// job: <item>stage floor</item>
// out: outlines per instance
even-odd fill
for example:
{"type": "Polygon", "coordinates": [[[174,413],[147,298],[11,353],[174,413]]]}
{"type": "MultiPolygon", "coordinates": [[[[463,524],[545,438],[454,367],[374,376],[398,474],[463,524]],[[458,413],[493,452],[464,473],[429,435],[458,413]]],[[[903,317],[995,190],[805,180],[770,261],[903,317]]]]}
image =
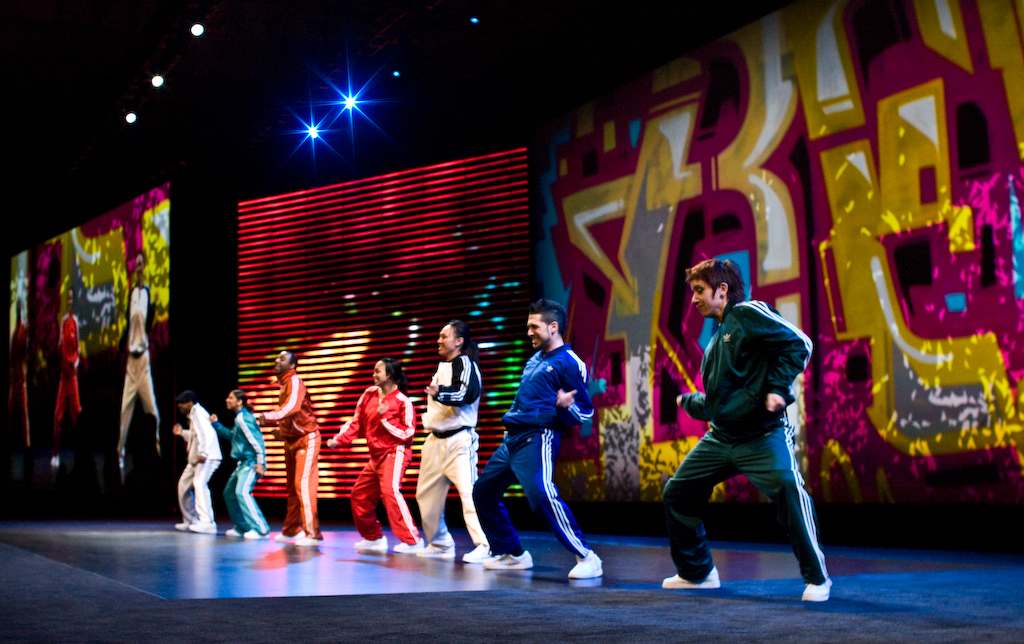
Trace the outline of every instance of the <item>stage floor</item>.
{"type": "MultiPolygon", "coordinates": [[[[604,561],[604,577],[590,580],[569,580],[566,575],[576,560],[548,533],[523,533],[522,544],[531,552],[536,566],[529,571],[491,571],[461,561],[461,555],[473,547],[466,533],[455,533],[458,555],[455,561],[419,558],[413,555],[360,553],[352,545],[361,538],[353,527],[337,526],[324,529],[325,543],[318,548],[301,548],[268,540],[253,541],[175,531],[170,523],[129,521],[121,522],[0,522],[0,543],[164,599],[197,599],[361,595],[597,587],[642,590],[660,589],[660,580],[675,573],[664,538],[588,536],[589,543],[604,561]]],[[[847,577],[999,570],[1016,577],[1024,577],[1024,556],[923,551],[826,548],[827,566],[834,581],[833,598],[843,598],[847,577]]],[[[795,558],[787,545],[712,542],[714,558],[722,579],[722,592],[739,594],[769,581],[781,600],[799,599],[803,586],[795,558]]],[[[392,547],[399,541],[386,532],[392,547]]]]}

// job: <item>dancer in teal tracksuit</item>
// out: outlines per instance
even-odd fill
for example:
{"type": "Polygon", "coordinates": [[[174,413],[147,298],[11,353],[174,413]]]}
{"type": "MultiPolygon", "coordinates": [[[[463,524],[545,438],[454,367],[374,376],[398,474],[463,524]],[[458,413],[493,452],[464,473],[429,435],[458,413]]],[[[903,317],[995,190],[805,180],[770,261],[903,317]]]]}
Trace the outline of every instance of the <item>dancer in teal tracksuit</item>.
{"type": "Polygon", "coordinates": [[[663,588],[687,589],[718,588],[720,584],[705,534],[703,518],[714,485],[742,473],[762,492],[777,502],[779,520],[787,527],[806,587],[802,599],[809,602],[829,600],[831,583],[817,538],[817,519],[793,454],[793,431],[784,409],[795,400],[791,390],[794,380],[807,367],[812,348],[811,340],[764,301],[744,301],[744,282],[735,262],[708,259],[687,270],[687,280],[694,293],[692,301],[703,317],[718,321],[718,327],[706,349],[700,370],[706,392],[680,396],[679,403],[690,417],[710,423],[710,427],[665,486],[663,494],[672,557],[679,574],[664,580],[663,588]]]}
{"type": "Polygon", "coordinates": [[[256,481],[266,470],[266,451],[262,433],[247,402],[247,394],[242,390],[236,389],[229,394],[226,401],[227,408],[236,413],[234,428],[230,429],[215,421],[211,424],[220,436],[231,442],[231,457],[237,459],[237,466],[225,485],[223,496],[234,525],[225,535],[232,537],[251,539],[265,538],[269,532],[269,527],[252,494],[256,481]]]}

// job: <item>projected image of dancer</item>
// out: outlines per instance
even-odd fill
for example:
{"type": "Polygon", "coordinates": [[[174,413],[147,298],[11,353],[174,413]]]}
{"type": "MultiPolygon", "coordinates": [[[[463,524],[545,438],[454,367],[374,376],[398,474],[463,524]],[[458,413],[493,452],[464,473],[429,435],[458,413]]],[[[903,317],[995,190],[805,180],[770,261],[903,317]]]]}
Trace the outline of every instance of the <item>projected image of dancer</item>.
{"type": "Polygon", "coordinates": [[[450,486],[454,483],[461,499],[465,524],[476,547],[462,557],[465,563],[481,563],[490,558],[488,541],[481,527],[472,498],[473,485],[478,476],[477,457],[479,438],[475,430],[482,388],[482,380],[477,363],[478,351],[469,326],[459,320],[453,320],[441,329],[438,340],[438,353],[443,360],[425,391],[427,395],[427,410],[422,423],[430,433],[423,444],[416,497],[428,546],[418,553],[419,557],[450,559],[455,558],[455,544],[444,520],[445,505],[450,486]]]}
{"type": "Polygon", "coordinates": [[[219,422],[215,414],[211,416],[212,426],[219,436],[231,442],[231,455],[237,462],[236,468],[229,478],[223,490],[223,497],[234,525],[225,535],[229,537],[252,539],[265,538],[269,532],[269,527],[252,494],[257,481],[266,471],[266,450],[262,433],[249,405],[247,393],[240,389],[236,389],[228,394],[226,401],[227,409],[235,414],[234,427],[228,428],[219,422]]]}
{"type": "Polygon", "coordinates": [[[187,444],[187,464],[178,482],[178,498],[183,521],[175,525],[177,530],[211,534],[215,534],[217,530],[213,512],[212,499],[208,484],[211,477],[221,463],[222,455],[217,435],[212,426],[210,414],[198,402],[195,393],[186,389],[175,399],[180,413],[187,415],[190,428],[186,431],[177,422],[172,429],[174,434],[183,437],[187,444]]]}
{"type": "MultiPolygon", "coordinates": [[[[30,353],[29,346],[29,332],[24,318],[20,298],[16,305],[16,317],[14,330],[11,336],[9,354],[9,381],[8,426],[12,432],[21,431],[20,441],[27,450],[31,447],[27,392],[27,365],[30,353]]],[[[27,456],[26,463],[32,459],[27,456]]]]}
{"type": "Polygon", "coordinates": [[[777,502],[780,521],[787,526],[806,586],[803,601],[828,601],[831,584],[817,537],[817,521],[812,502],[806,491],[793,454],[793,429],[784,411],[795,400],[791,390],[794,380],[806,368],[813,347],[810,339],[765,302],[744,300],[744,283],[737,264],[710,258],[687,270],[687,280],[693,291],[692,301],[703,317],[715,320],[719,327],[706,348],[701,367],[705,392],[680,395],[679,404],[693,418],[710,423],[710,427],[665,486],[663,494],[672,557],[679,574],[663,580],[664,589],[703,589],[721,586],[707,541],[703,520],[714,485],[743,473],[759,490],[777,502]]]}
{"type": "Polygon", "coordinates": [[[61,369],[54,418],[54,442],[51,460],[51,468],[56,471],[60,465],[60,443],[63,419],[67,410],[70,414],[72,426],[77,426],[78,418],[82,410],[79,394],[78,379],[78,368],[82,352],[79,337],[79,322],[74,312],[75,296],[74,288],[69,287],[67,293],[67,312],[60,321],[58,346],[61,369]]]}
{"type": "Polygon", "coordinates": [[[530,305],[527,327],[527,334],[537,352],[527,361],[515,399],[503,419],[507,433],[504,441],[488,462],[474,487],[473,498],[494,559],[484,562],[484,569],[519,570],[533,568],[532,555],[521,546],[518,535],[501,500],[507,488],[518,480],[534,512],[544,518],[562,545],[576,556],[577,564],[569,573],[569,578],[595,578],[603,575],[602,561],[587,545],[572,513],[560,496],[552,480],[554,462],[558,455],[563,433],[569,427],[580,425],[592,416],[593,408],[587,393],[588,374],[585,364],[564,341],[562,335],[566,326],[565,310],[558,302],[542,299],[530,305]]]}
{"type": "Polygon", "coordinates": [[[137,398],[142,401],[144,411],[155,418],[156,432],[156,454],[160,456],[160,417],[155,398],[150,362],[149,347],[149,335],[154,319],[155,308],[149,288],[144,282],[144,256],[139,255],[135,262],[133,284],[129,299],[126,328],[121,340],[122,349],[127,348],[128,354],[121,406],[120,431],[117,451],[122,480],[124,476],[125,445],[137,398]]]}
{"type": "Polygon", "coordinates": [[[391,358],[385,358],[376,363],[373,372],[373,385],[364,391],[357,402],[353,416],[328,443],[330,448],[348,447],[356,437],[365,436],[370,459],[358,476],[351,492],[351,503],[354,522],[363,539],[354,545],[357,550],[372,552],[388,552],[388,543],[376,514],[376,508],[382,497],[392,531],[401,541],[393,550],[398,554],[413,554],[423,549],[423,542],[400,490],[401,479],[412,458],[412,446],[415,429],[415,411],[407,395],[408,381],[399,362],[391,358]]]}
{"type": "Polygon", "coordinates": [[[287,496],[287,509],[282,532],[275,537],[275,541],[306,547],[320,546],[323,539],[320,531],[317,508],[318,474],[318,464],[321,442],[319,428],[308,392],[297,372],[298,359],[291,351],[281,351],[275,359],[274,372],[281,386],[278,409],[255,417],[260,426],[277,426],[272,432],[275,437],[284,442],[287,496]]]}

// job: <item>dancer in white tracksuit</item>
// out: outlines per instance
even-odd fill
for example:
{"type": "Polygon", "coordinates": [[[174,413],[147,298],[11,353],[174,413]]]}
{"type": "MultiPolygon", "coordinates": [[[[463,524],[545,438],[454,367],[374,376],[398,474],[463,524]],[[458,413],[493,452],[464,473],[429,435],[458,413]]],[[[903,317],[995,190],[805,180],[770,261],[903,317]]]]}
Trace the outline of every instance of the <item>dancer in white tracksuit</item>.
{"type": "Polygon", "coordinates": [[[444,520],[445,505],[450,486],[454,483],[461,499],[465,523],[476,548],[462,557],[465,563],[482,563],[490,557],[488,541],[481,527],[472,498],[473,486],[477,478],[478,448],[479,438],[475,430],[482,387],[482,379],[476,362],[477,348],[471,337],[470,328],[460,320],[452,320],[439,332],[438,353],[443,359],[430,383],[425,389],[427,396],[427,410],[423,418],[424,427],[430,432],[423,445],[416,494],[428,547],[420,551],[416,556],[449,559],[455,558],[455,545],[444,520]]]}
{"type": "Polygon", "coordinates": [[[217,532],[212,505],[212,499],[208,484],[211,477],[221,463],[222,455],[217,435],[211,424],[209,413],[198,403],[194,392],[186,389],[176,399],[179,411],[188,415],[190,430],[183,430],[180,424],[174,424],[173,433],[184,438],[188,446],[188,461],[184,471],[178,482],[178,495],[183,521],[175,525],[177,530],[213,534],[217,532]]]}

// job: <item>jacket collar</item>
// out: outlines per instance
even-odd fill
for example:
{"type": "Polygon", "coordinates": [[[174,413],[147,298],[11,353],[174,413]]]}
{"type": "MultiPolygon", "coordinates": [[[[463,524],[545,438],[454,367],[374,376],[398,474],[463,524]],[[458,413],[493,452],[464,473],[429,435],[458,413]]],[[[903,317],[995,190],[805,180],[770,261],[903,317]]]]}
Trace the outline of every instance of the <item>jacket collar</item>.
{"type": "Polygon", "coordinates": [[[293,376],[297,375],[297,371],[293,368],[282,373],[277,375],[278,382],[282,385],[293,376]]]}

